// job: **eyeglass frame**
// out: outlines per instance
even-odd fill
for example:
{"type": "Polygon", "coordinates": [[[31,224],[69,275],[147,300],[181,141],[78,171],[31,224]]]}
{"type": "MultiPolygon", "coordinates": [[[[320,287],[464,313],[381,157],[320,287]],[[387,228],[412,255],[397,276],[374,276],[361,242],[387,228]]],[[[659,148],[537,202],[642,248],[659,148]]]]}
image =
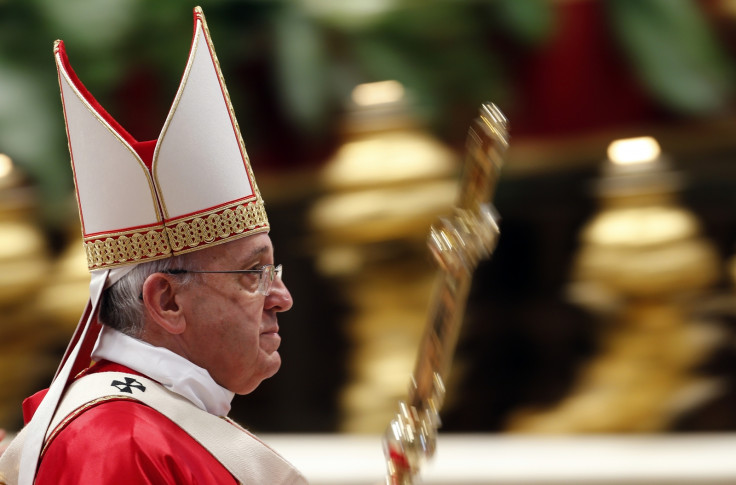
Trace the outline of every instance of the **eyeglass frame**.
{"type": "Polygon", "coordinates": [[[172,269],[160,271],[160,273],[171,274],[175,275],[184,274],[259,274],[259,280],[256,292],[264,296],[269,296],[270,292],[273,287],[273,283],[277,278],[281,279],[283,272],[283,265],[266,264],[258,269],[240,270],[198,270],[172,269]],[[267,273],[270,277],[266,277],[267,273]]]}

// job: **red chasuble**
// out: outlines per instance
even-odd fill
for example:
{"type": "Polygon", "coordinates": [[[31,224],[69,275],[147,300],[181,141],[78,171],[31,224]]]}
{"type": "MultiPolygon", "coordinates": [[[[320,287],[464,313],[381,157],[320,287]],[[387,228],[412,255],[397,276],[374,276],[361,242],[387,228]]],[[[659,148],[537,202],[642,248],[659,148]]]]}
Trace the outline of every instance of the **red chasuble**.
{"type": "MultiPolygon", "coordinates": [[[[173,422],[155,410],[141,403],[124,399],[112,399],[91,405],[60,426],[43,451],[35,484],[39,485],[118,484],[189,484],[208,485],[237,484],[236,479],[203,447],[173,422]]],[[[108,362],[100,362],[89,369],[86,373],[93,373],[109,371],[143,375],[123,366],[108,362]]],[[[45,394],[45,389],[24,401],[24,419],[28,422],[45,394]]]]}

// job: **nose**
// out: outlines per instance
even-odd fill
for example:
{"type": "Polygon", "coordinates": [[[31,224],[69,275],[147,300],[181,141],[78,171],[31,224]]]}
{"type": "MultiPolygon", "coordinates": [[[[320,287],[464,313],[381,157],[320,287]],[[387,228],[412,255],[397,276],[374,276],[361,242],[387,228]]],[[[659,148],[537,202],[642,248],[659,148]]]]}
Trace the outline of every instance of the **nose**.
{"type": "Polygon", "coordinates": [[[293,305],[293,299],[287,287],[281,278],[277,277],[273,282],[269,294],[265,299],[265,309],[269,309],[278,312],[284,312],[289,310],[293,305]]]}

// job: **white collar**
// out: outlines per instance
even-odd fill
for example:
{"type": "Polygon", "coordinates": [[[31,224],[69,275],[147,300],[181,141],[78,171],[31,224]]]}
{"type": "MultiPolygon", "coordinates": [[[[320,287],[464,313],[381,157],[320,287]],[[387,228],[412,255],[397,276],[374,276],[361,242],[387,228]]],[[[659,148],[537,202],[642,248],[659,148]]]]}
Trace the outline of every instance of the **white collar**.
{"type": "Polygon", "coordinates": [[[216,383],[207,370],[198,366],[181,356],[167,349],[154,346],[146,342],[136,339],[104,325],[92,353],[92,358],[97,361],[104,359],[125,366],[158,382],[168,389],[184,397],[200,408],[217,416],[226,416],[230,410],[234,393],[216,383]]]}

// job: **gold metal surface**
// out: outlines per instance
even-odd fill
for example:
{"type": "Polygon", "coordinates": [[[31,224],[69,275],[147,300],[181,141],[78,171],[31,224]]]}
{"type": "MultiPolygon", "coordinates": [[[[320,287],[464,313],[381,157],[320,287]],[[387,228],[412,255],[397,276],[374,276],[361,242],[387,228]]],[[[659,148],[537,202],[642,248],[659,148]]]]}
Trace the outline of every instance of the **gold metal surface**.
{"type": "Polygon", "coordinates": [[[399,403],[399,411],[389,425],[384,436],[384,450],[387,461],[387,484],[392,485],[407,485],[413,483],[423,461],[433,455],[436,446],[437,430],[441,424],[439,414],[445,395],[444,381],[450,369],[462,321],[473,272],[479,261],[489,257],[493,251],[498,234],[498,227],[490,203],[508,142],[507,121],[495,105],[485,104],[469,129],[467,145],[467,156],[456,212],[450,217],[442,218],[432,227],[428,243],[438,266],[437,284],[424,336],[421,341],[408,398],[399,403]]]}

